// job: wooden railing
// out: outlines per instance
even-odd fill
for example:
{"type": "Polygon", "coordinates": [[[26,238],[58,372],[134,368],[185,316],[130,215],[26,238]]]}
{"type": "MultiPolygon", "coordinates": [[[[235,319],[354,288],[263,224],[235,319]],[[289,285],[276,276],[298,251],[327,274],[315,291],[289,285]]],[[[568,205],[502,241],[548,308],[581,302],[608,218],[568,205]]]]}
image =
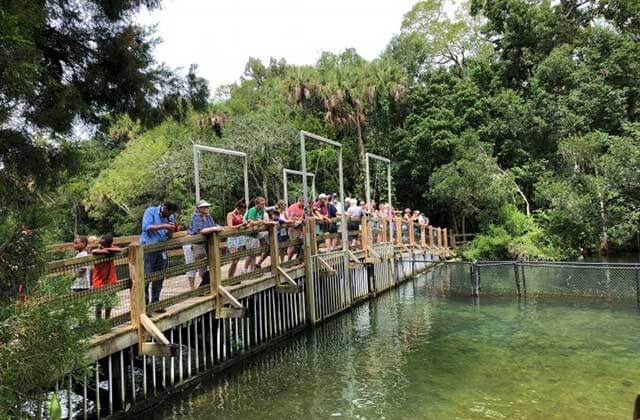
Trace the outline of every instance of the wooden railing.
{"type": "MultiPolygon", "coordinates": [[[[329,251],[346,249],[348,260],[374,263],[380,259],[377,244],[393,245],[396,252],[411,253],[417,250],[428,250],[433,253],[446,253],[454,246],[447,229],[422,225],[402,219],[369,218],[364,215],[360,220],[347,223],[348,239],[346,246],[342,244],[342,231],[345,227],[340,220],[322,220],[310,218],[304,222],[281,224],[261,224],[248,228],[224,228],[207,236],[178,234],[169,240],[154,244],[140,245],[131,237],[118,238],[117,243],[129,243],[122,253],[111,256],[93,256],[55,261],[48,265],[48,275],[75,277],[81,268],[90,269],[98,264],[113,262],[118,274],[117,282],[98,289],[93,288],[79,292],[70,292],[68,298],[109,296],[116,297],[111,319],[114,326],[130,321],[132,326],[138,329],[140,346],[151,354],[166,354],[172,350],[162,343],[168,342],[153,325],[148,314],[165,309],[191,298],[208,296],[215,299],[216,317],[245,317],[246,311],[229,289],[236,284],[274,279],[277,288],[283,293],[298,292],[301,288],[288,273],[294,269],[310,270],[312,257],[329,251]],[[186,278],[195,277],[195,272],[200,272],[201,284],[192,288],[186,278]],[[193,255],[191,259],[185,256],[184,247],[188,247],[193,255]],[[279,232],[289,234],[288,239],[282,235],[278,237],[279,232]],[[252,261],[262,264],[253,267],[252,261]]],[[[54,248],[63,249],[67,243],[54,248]]]]}

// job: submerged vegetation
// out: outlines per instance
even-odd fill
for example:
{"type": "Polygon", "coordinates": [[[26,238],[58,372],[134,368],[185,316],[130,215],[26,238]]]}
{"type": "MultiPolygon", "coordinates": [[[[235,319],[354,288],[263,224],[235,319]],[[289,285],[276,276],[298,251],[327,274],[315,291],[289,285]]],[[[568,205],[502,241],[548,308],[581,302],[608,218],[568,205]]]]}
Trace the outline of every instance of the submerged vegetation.
{"type": "MultiPolygon", "coordinates": [[[[434,224],[452,227],[457,232],[482,232],[465,255],[469,258],[559,258],[576,254],[580,248],[593,252],[612,251],[634,245],[640,216],[640,14],[637,2],[596,0],[591,2],[528,0],[470,1],[450,16],[441,0],[418,1],[401,22],[401,29],[376,60],[364,60],[354,49],[323,53],[313,65],[289,65],[284,57],[265,63],[250,57],[240,82],[218,88],[213,96],[193,65],[185,77],[153,60],[153,31],[131,23],[139,7],[156,8],[161,1],[0,1],[0,212],[0,325],[26,325],[40,321],[44,313],[15,306],[19,293],[39,294],[44,257],[42,243],[68,241],[76,234],[135,234],[144,207],[169,197],[184,204],[186,218],[193,203],[192,143],[196,142],[248,152],[251,195],[264,195],[271,204],[282,196],[281,168],[299,168],[298,130],[305,129],[344,143],[346,190],[349,196],[362,196],[364,151],[385,155],[393,161],[395,205],[423,209],[434,224]],[[91,133],[81,141],[73,134],[81,131],[91,133]]],[[[26,393],[7,367],[20,356],[10,345],[19,333],[26,342],[43,343],[50,349],[68,348],[68,340],[82,342],[82,336],[57,337],[44,328],[4,329],[0,339],[0,416],[13,410],[26,393]]],[[[203,160],[202,187],[217,220],[242,194],[240,163],[211,157],[203,160]]],[[[309,151],[309,168],[318,175],[318,191],[337,191],[334,151],[317,149],[309,151]]],[[[65,308],[56,321],[68,325],[85,325],[71,308],[65,308]]],[[[373,167],[376,197],[386,194],[382,167],[373,167]]],[[[81,350],[65,360],[48,359],[52,367],[81,365],[81,350]]],[[[42,389],[51,378],[41,374],[31,389],[42,389]]],[[[94,329],[83,329],[86,338],[94,329]]]]}

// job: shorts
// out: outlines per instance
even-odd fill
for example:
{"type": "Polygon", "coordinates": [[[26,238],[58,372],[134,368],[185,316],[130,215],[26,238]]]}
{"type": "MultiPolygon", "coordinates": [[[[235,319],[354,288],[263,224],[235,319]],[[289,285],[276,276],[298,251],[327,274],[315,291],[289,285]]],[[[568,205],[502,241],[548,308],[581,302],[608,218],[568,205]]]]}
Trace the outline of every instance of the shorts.
{"type": "Polygon", "coordinates": [[[284,242],[289,240],[289,236],[286,234],[284,234],[278,233],[277,238],[278,242],[284,242]]]}
{"type": "Polygon", "coordinates": [[[251,239],[244,236],[235,236],[233,237],[229,237],[226,242],[227,248],[230,252],[234,252],[238,250],[247,244],[247,239],[251,239]]]}
{"type": "Polygon", "coordinates": [[[360,222],[359,220],[355,221],[354,220],[350,220],[348,223],[348,230],[351,231],[358,231],[360,226],[360,222]]]}

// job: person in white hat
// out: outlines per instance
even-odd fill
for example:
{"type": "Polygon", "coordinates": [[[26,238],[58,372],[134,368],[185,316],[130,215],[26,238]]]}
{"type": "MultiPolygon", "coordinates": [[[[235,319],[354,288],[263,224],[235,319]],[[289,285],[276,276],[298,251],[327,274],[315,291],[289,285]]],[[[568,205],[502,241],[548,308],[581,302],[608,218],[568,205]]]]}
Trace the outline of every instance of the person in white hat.
{"type": "MultiPolygon", "coordinates": [[[[205,200],[201,200],[196,203],[196,210],[191,217],[188,231],[189,235],[204,234],[208,234],[214,231],[222,229],[217,225],[212,217],[209,213],[210,203],[205,200]]],[[[206,257],[206,250],[204,244],[195,244],[193,245],[185,245],[183,248],[185,255],[185,261],[187,264],[206,257]],[[191,247],[191,252],[186,248],[191,247]]],[[[187,272],[187,275],[191,289],[195,289],[195,271],[187,272]]],[[[203,280],[200,286],[208,283],[204,276],[206,269],[199,269],[198,272],[203,280]]]]}

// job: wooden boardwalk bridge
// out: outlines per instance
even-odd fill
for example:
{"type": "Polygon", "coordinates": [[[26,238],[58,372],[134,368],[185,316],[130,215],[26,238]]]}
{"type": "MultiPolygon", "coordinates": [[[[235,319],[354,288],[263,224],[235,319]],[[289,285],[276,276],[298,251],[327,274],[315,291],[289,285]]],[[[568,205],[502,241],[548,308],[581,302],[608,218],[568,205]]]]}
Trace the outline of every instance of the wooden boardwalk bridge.
{"type": "MultiPolygon", "coordinates": [[[[335,250],[326,247],[343,238],[341,233],[320,233],[327,222],[308,217],[302,224],[288,226],[265,224],[242,230],[227,228],[209,235],[179,235],[158,244],[139,245],[134,237],[119,238],[117,242],[124,246],[122,253],[111,256],[92,256],[59,260],[48,264],[49,276],[74,276],[78,269],[113,260],[118,273],[118,283],[98,289],[69,293],[69,300],[81,296],[110,300],[113,305],[110,332],[92,338],[86,358],[94,365],[93,374],[80,380],[71,375],[58,381],[58,392],[65,418],[98,418],[123,416],[141,410],[205,373],[218,371],[292,334],[330,318],[427,269],[437,261],[451,255],[453,236],[445,229],[422,225],[401,219],[376,219],[363,216],[357,229],[347,232],[348,241],[335,250]],[[144,256],[151,253],[160,253],[169,262],[161,272],[144,273],[144,256]],[[232,262],[260,255],[265,257],[263,264],[252,272],[244,272],[241,260],[237,272],[229,276],[228,269],[232,262]],[[195,270],[207,271],[210,283],[191,288],[185,274],[195,270]],[[163,281],[160,301],[149,304],[145,298],[145,289],[152,283],[163,281]],[[207,252],[188,264],[183,255],[184,245],[205,247],[207,252]],[[253,247],[232,250],[226,245],[230,238],[240,236],[253,241],[253,247]],[[277,229],[290,228],[300,236],[283,242],[277,241],[277,229]],[[298,253],[291,261],[281,256],[293,247],[298,253]]],[[[66,246],[60,245],[55,250],[62,251],[66,246]]]]}

